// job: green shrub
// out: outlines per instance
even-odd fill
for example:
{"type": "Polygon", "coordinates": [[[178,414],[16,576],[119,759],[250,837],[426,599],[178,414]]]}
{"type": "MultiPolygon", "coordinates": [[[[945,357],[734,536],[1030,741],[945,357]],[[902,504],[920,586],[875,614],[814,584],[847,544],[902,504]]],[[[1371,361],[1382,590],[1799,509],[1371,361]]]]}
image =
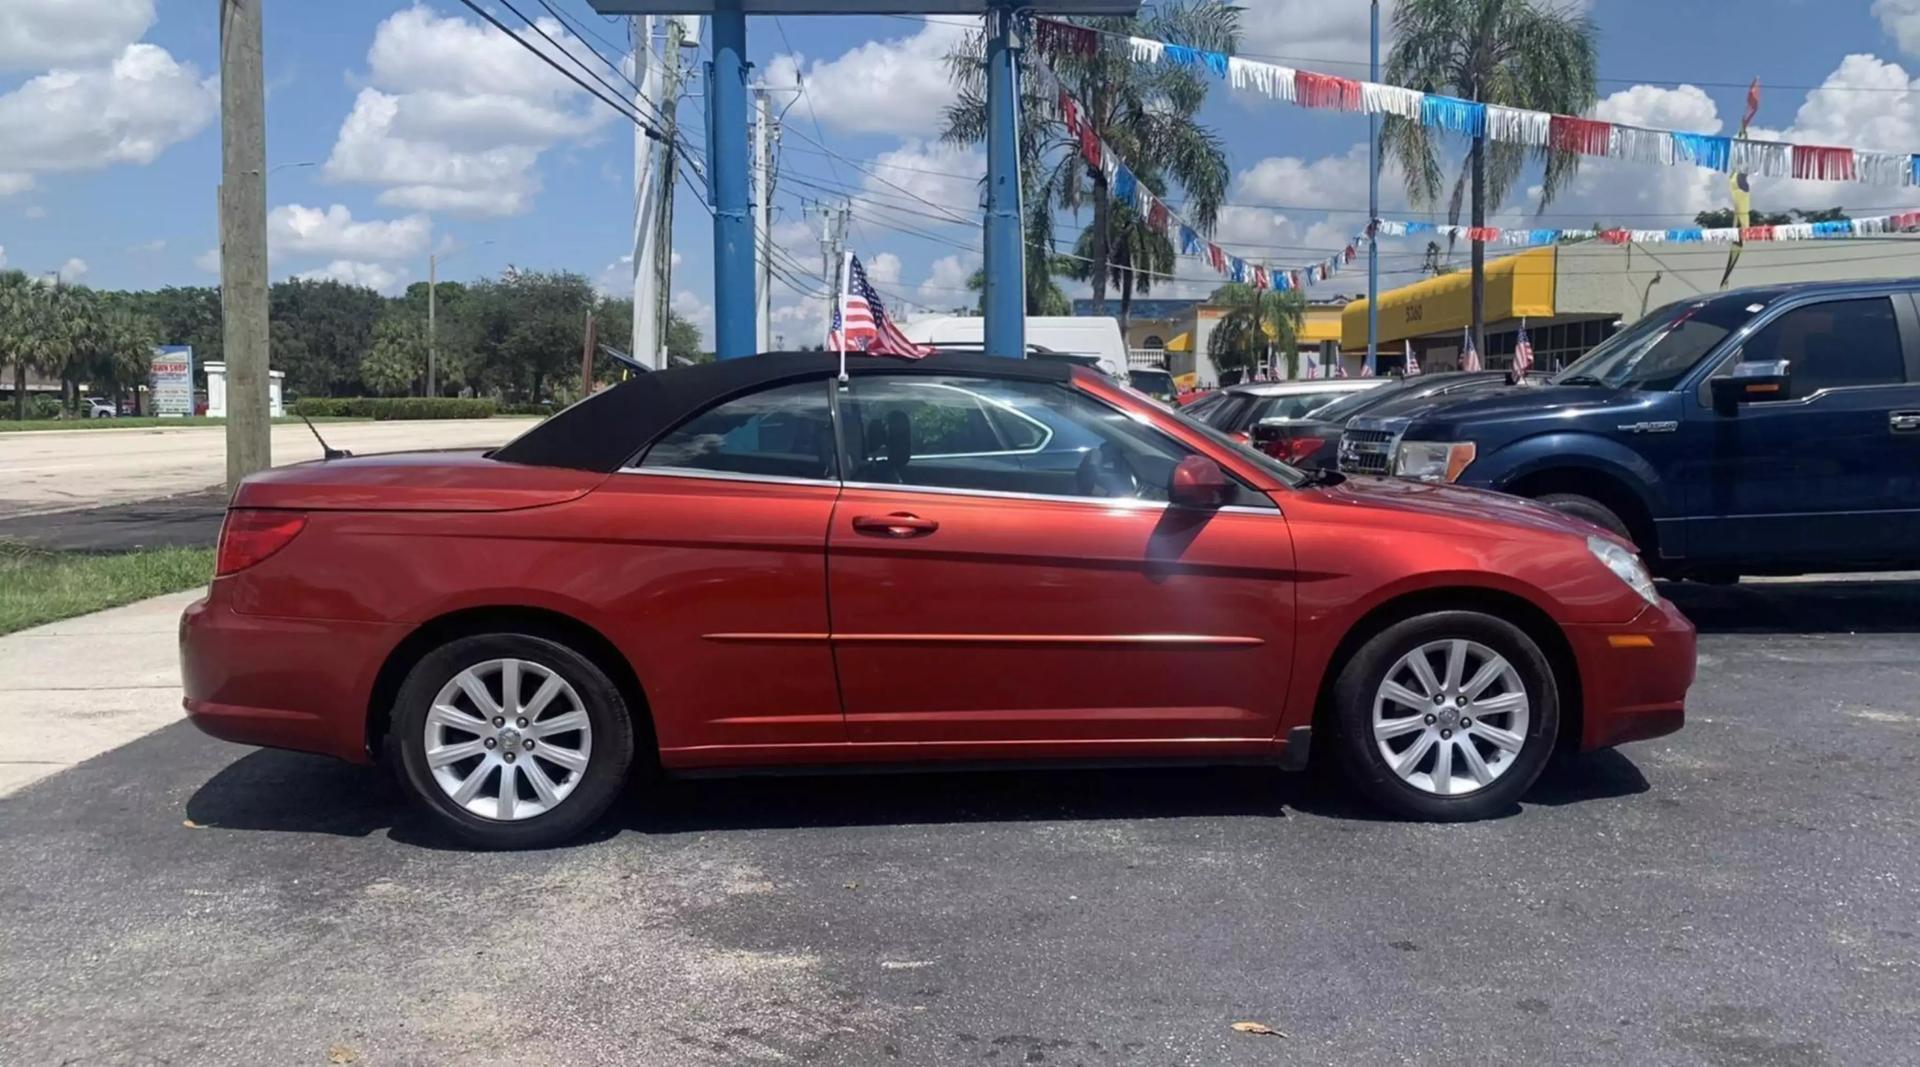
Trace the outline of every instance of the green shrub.
{"type": "Polygon", "coordinates": [[[531,416],[547,417],[558,410],[558,406],[551,402],[510,402],[500,404],[497,413],[502,415],[531,416]]]}
{"type": "Polygon", "coordinates": [[[30,396],[27,409],[28,417],[32,419],[50,419],[60,417],[63,413],[63,407],[60,399],[54,396],[38,395],[30,396]]]}
{"type": "Polygon", "coordinates": [[[308,397],[293,403],[292,414],[309,417],[370,418],[378,421],[397,420],[464,419],[488,418],[496,414],[498,406],[494,400],[482,398],[430,397],[308,397]]]}

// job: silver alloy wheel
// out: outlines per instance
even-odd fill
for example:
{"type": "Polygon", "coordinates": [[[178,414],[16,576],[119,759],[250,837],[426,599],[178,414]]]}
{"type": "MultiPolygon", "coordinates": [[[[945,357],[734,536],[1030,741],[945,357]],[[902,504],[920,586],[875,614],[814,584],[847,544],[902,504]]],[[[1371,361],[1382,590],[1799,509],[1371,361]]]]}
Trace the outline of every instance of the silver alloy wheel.
{"type": "Polygon", "coordinates": [[[1399,779],[1425,792],[1442,796],[1468,795],[1489,785],[1513,766],[1526,743],[1530,709],[1528,694],[1518,672],[1508,660],[1487,646],[1464,638],[1431,641],[1407,653],[1390,668],[1377,691],[1372,710],[1372,728],[1379,753],[1399,779]]]}
{"type": "Polygon", "coordinates": [[[527,820],[552,810],[577,788],[589,763],[592,735],[590,719],[576,690],[553,669],[532,661],[510,658],[481,662],[464,669],[440,689],[425,719],[425,761],[436,782],[451,800],[476,816],[503,821],[527,820]]]}

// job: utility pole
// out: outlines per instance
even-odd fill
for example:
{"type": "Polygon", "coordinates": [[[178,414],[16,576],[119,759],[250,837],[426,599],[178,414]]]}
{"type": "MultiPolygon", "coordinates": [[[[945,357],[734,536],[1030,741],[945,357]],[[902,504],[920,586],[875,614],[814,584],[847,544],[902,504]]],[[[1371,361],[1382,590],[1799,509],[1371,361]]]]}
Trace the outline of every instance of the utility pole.
{"type": "Polygon", "coordinates": [[[436,379],[436,342],[437,338],[436,313],[437,253],[429,253],[429,271],[427,341],[426,396],[431,397],[437,396],[436,379]]]}
{"type": "Polygon", "coordinates": [[[673,210],[678,163],[677,108],[684,77],[679,53],[687,39],[688,24],[698,25],[697,17],[675,16],[668,19],[665,26],[659,102],[662,117],[663,141],[660,151],[660,187],[654,267],[657,284],[654,295],[656,315],[661,341],[657,358],[662,368],[668,364],[665,340],[671,322],[673,210]]]}
{"type": "Polygon", "coordinates": [[[271,467],[265,167],[264,99],[261,0],[222,0],[220,30],[222,178],[219,193],[223,346],[227,369],[226,467],[228,487],[234,487],[247,475],[271,467]]]}
{"type": "Polygon", "coordinates": [[[751,356],[754,348],[754,216],[746,139],[748,111],[747,82],[751,65],[747,60],[745,12],[740,5],[716,7],[710,18],[712,41],[704,88],[708,123],[707,158],[708,198],[713,210],[713,233],[715,324],[715,357],[721,360],[751,356]]]}
{"type": "MultiPolygon", "coordinates": [[[[1377,356],[1378,330],[1379,264],[1377,225],[1379,213],[1380,135],[1380,116],[1376,113],[1369,115],[1369,193],[1367,347],[1366,366],[1374,368],[1374,373],[1379,374],[1377,356]]],[[[1380,78],[1379,59],[1379,0],[1372,0],[1370,31],[1370,80],[1377,84],[1380,78]]]]}
{"type": "Polygon", "coordinates": [[[845,235],[850,207],[844,203],[838,207],[819,204],[809,210],[820,215],[821,221],[822,278],[826,296],[821,336],[823,340],[830,331],[833,316],[838,305],[839,274],[843,256],[845,235]]]}
{"type": "Polygon", "coordinates": [[[763,83],[755,86],[754,166],[755,238],[757,271],[755,352],[770,351],[771,333],[771,241],[774,144],[778,136],[778,122],[770,117],[770,103],[767,88],[763,83]]]}
{"type": "Polygon", "coordinates": [[[991,0],[986,9],[987,202],[983,230],[984,272],[984,349],[986,355],[1013,358],[1025,357],[1025,239],[1019,152],[1019,54],[1024,49],[1019,22],[1024,9],[1018,0],[991,0]]]}
{"type": "MultiPolygon", "coordinates": [[[[632,262],[633,305],[630,348],[632,356],[643,365],[656,370],[664,365],[659,298],[655,287],[661,281],[657,270],[659,244],[663,236],[659,212],[663,186],[670,189],[672,182],[670,148],[646,136],[638,125],[634,130],[634,206],[632,262]]],[[[652,53],[653,16],[633,16],[630,21],[634,79],[638,86],[634,101],[636,111],[643,116],[665,110],[661,105],[661,63],[655,62],[652,53]]]]}

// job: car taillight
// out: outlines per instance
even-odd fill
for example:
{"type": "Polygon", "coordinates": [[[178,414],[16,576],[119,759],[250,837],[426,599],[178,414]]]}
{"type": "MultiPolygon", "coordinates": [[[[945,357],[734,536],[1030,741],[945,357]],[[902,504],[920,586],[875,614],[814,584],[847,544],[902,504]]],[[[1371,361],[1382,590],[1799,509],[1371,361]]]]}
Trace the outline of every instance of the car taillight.
{"type": "Polygon", "coordinates": [[[297,536],[308,522],[303,513],[273,510],[235,509],[228,512],[220,536],[216,565],[216,577],[227,576],[256,565],[282,549],[297,536]]]}

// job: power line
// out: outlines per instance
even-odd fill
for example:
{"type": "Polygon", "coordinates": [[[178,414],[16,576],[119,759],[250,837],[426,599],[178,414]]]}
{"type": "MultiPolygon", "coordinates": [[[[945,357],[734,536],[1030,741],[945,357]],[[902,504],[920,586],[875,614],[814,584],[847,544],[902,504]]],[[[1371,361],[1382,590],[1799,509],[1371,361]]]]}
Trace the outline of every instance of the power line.
{"type": "MultiPolygon", "coordinates": [[[[534,45],[517,34],[473,0],[460,0],[464,5],[580,88],[626,117],[643,131],[649,139],[659,141],[664,139],[658,130],[639,115],[612,99],[599,92],[553,60],[534,45]]],[[[526,16],[514,11],[521,19],[526,16]]]]}

